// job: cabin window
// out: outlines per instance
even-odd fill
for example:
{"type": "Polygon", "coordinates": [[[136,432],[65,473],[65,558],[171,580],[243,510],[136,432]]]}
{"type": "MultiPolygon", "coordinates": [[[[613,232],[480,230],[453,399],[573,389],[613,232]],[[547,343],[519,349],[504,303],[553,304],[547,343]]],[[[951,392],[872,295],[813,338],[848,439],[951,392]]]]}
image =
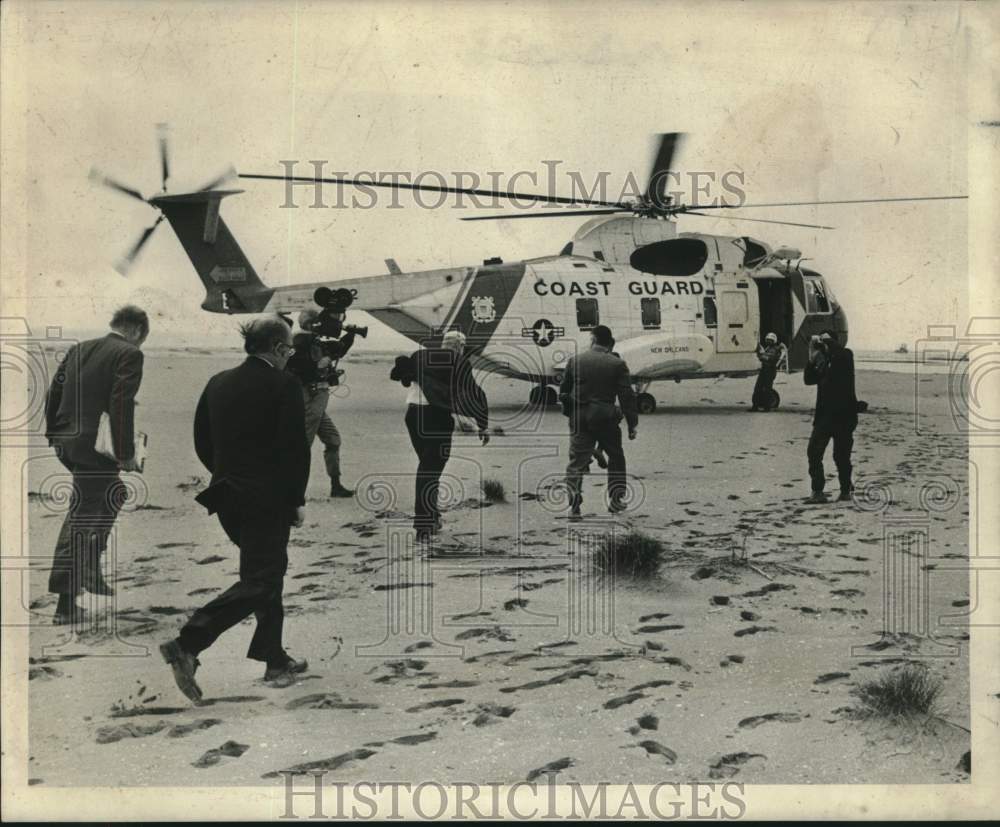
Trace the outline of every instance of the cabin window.
{"type": "Polygon", "coordinates": [[[704,321],[707,328],[713,328],[717,327],[717,310],[715,298],[706,296],[703,300],[704,321]]]}
{"type": "Polygon", "coordinates": [[[576,310],[578,327],[582,330],[591,330],[599,324],[599,311],[597,299],[587,298],[576,299],[576,310]]]}
{"type": "Polygon", "coordinates": [[[830,303],[824,283],[821,279],[807,278],[803,280],[806,298],[806,307],[808,313],[827,313],[831,312],[830,303]]]}
{"type": "Polygon", "coordinates": [[[656,275],[685,277],[694,275],[701,271],[707,261],[709,252],[706,243],[698,239],[684,238],[675,238],[645,245],[634,251],[630,257],[630,265],[639,271],[656,275]]]}
{"type": "Polygon", "coordinates": [[[644,329],[659,329],[661,325],[661,308],[659,298],[643,298],[641,301],[641,316],[642,324],[644,329]]]}
{"type": "Polygon", "coordinates": [[[747,294],[742,292],[726,291],[721,294],[721,306],[722,314],[728,328],[741,328],[749,319],[747,294]]]}

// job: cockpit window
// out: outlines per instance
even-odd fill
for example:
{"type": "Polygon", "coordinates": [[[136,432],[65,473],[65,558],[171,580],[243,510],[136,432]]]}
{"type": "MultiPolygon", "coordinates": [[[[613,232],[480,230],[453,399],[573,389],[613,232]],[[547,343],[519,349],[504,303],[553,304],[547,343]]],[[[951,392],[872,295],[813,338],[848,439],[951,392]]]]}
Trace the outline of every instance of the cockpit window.
{"type": "Polygon", "coordinates": [[[804,278],[804,284],[806,303],[806,309],[808,313],[827,313],[831,312],[830,300],[825,284],[821,278],[804,278]]]}

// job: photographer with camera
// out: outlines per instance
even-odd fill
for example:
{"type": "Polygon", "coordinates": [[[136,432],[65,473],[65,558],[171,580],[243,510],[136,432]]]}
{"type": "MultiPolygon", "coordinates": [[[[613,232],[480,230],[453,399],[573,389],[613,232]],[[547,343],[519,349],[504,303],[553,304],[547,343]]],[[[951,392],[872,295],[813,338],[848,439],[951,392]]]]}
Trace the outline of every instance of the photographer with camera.
{"type": "Polygon", "coordinates": [[[339,431],[327,412],[331,387],[337,386],[343,373],[337,366],[338,361],[346,355],[353,345],[356,335],[367,336],[367,329],[344,324],[345,312],[352,298],[347,290],[326,293],[327,302],[322,312],[312,309],[302,310],[298,319],[300,332],[293,336],[294,353],[287,363],[286,370],[297,378],[301,385],[305,410],[305,426],[307,442],[310,447],[318,434],[324,448],[324,462],[331,482],[330,497],[347,498],[354,496],[354,491],[343,486],[340,479],[340,452],[342,441],[339,431]]]}
{"type": "Polygon", "coordinates": [[[851,458],[854,431],[857,427],[859,406],[855,390],[854,360],[852,351],[840,344],[834,331],[828,330],[810,340],[809,360],[804,370],[805,385],[817,385],[817,393],[813,426],[807,451],[812,494],[805,502],[816,504],[827,502],[823,457],[829,442],[833,440],[833,456],[837,469],[840,487],[839,501],[851,501],[853,491],[851,458]]]}

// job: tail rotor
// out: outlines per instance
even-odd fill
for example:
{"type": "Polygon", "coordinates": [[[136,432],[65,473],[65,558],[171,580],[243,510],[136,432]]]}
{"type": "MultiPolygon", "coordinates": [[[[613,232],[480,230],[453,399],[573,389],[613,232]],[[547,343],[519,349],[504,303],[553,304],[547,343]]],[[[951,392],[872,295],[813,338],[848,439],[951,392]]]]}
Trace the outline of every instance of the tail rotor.
{"type": "MultiPolygon", "coordinates": [[[[92,183],[106,187],[129,197],[147,204],[160,213],[154,223],[141,232],[137,240],[128,251],[115,263],[114,268],[120,275],[126,276],[142,250],[165,217],[160,206],[155,202],[157,198],[167,194],[167,182],[170,177],[170,159],[167,123],[159,123],[157,127],[157,138],[160,162],[161,182],[161,192],[148,198],[135,188],[126,185],[96,168],[92,168],[89,174],[89,179],[92,183]]],[[[202,193],[211,191],[228,181],[238,177],[235,167],[231,166],[195,192],[202,193]]]]}

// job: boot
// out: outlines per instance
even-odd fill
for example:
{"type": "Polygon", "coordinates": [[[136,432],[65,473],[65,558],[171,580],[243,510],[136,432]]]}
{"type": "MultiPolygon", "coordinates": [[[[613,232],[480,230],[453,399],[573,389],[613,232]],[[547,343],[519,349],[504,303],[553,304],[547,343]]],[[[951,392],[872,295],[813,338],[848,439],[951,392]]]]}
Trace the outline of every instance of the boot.
{"type": "Polygon", "coordinates": [[[333,498],[349,498],[354,496],[355,492],[356,491],[348,489],[341,485],[339,476],[331,480],[331,485],[330,496],[333,498]]]}

